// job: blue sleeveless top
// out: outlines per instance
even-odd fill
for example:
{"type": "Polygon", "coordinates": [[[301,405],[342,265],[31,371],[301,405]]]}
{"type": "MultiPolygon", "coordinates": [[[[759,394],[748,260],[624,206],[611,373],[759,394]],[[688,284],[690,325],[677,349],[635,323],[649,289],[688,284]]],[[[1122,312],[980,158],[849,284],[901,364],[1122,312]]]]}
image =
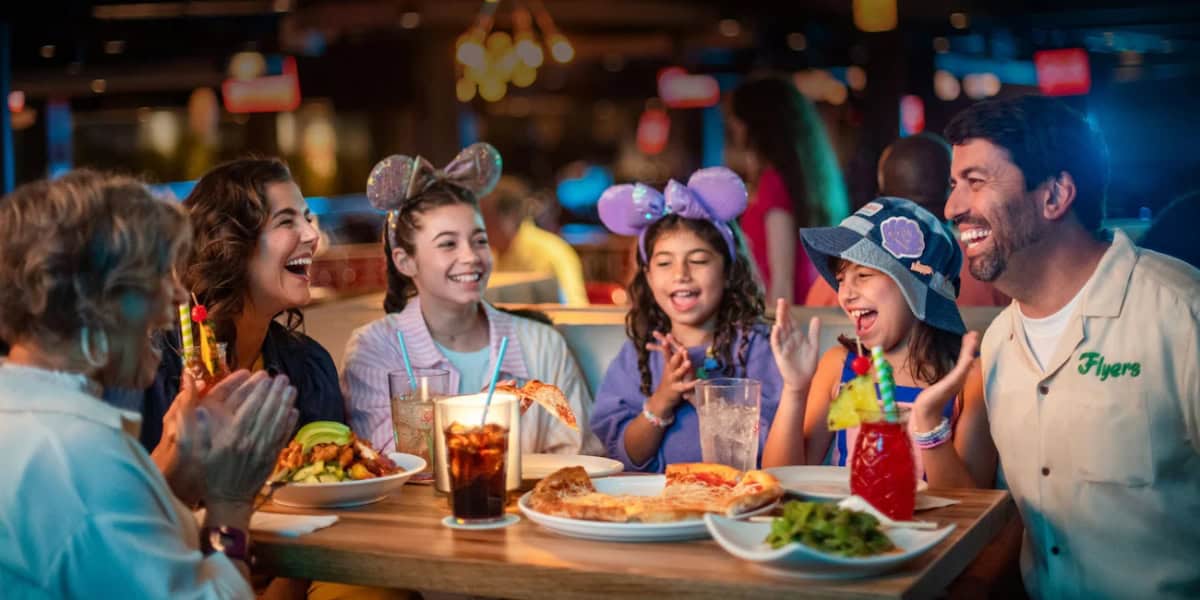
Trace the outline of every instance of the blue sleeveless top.
{"type": "MultiPolygon", "coordinates": [[[[858,427],[837,431],[830,449],[827,453],[825,464],[840,466],[847,466],[858,432],[858,427]]],[[[923,388],[896,385],[894,389],[894,398],[899,408],[910,408],[923,388]]],[[[857,354],[852,351],[847,354],[840,381],[845,384],[856,376],[851,365],[857,354]]],[[[943,415],[954,423],[957,402],[948,402],[943,415]]],[[[923,469],[920,464],[920,452],[915,452],[919,471],[923,474],[923,469]]]]}

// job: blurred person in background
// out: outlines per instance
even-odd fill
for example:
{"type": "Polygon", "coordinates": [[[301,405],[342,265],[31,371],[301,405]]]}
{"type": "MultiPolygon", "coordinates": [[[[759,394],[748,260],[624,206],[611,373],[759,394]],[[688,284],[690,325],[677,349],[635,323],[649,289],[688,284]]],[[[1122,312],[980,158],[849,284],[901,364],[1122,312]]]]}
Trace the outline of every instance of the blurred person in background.
{"type": "Polygon", "coordinates": [[[0,205],[0,334],[12,344],[10,355],[0,364],[0,454],[11,479],[0,491],[0,588],[8,598],[85,598],[99,595],[126,598],[252,598],[248,564],[249,523],[254,501],[298,415],[292,407],[297,392],[285,378],[236,371],[198,400],[195,382],[187,375],[169,418],[169,432],[159,450],[170,459],[157,466],[138,442],[139,417],[101,401],[104,387],[141,388],[153,381],[162,349],[152,334],[171,325],[186,294],[175,274],[191,240],[187,217],[178,205],[154,198],[145,186],[132,179],[76,170],[52,182],[43,180],[20,187],[0,205]],[[206,508],[202,531],[183,499],[204,501],[206,508]]]}
{"type": "Polygon", "coordinates": [[[483,215],[494,257],[494,270],[499,271],[552,273],[555,277],[559,287],[561,302],[566,305],[587,306],[588,300],[580,257],[573,247],[556,234],[541,228],[534,222],[536,200],[525,182],[515,176],[502,176],[494,191],[480,200],[480,209],[483,215]]]}
{"type": "MultiPolygon", "coordinates": [[[[877,172],[879,196],[908,199],[938,216],[943,215],[950,190],[949,184],[951,151],[949,144],[936,133],[923,132],[895,140],[884,149],[878,162],[877,172]]],[[[957,306],[1002,306],[1008,304],[1009,298],[987,283],[970,276],[968,262],[964,260],[960,274],[960,285],[957,306]]],[[[838,306],[837,292],[822,278],[814,283],[803,303],[807,306],[838,306]]]]}
{"type": "MultiPolygon", "coordinates": [[[[321,420],[347,422],[335,364],[327,351],[317,342],[300,331],[304,318],[299,309],[311,300],[310,279],[312,259],[319,246],[319,231],[304,199],[287,166],[278,159],[245,158],[219,165],[202,176],[183,203],[190,216],[194,248],[179,271],[185,288],[207,309],[207,323],[212,326],[218,341],[227,343],[229,368],[287,375],[298,391],[299,426],[321,420]]],[[[158,445],[165,419],[180,388],[182,370],[182,349],[165,354],[153,384],[144,391],[140,409],[143,418],[142,443],[148,450],[158,445]]],[[[180,340],[176,329],[162,337],[164,345],[176,349],[180,340]]]]}
{"type": "Polygon", "coordinates": [[[1195,267],[1200,268],[1200,245],[1195,238],[1196,223],[1200,223],[1200,192],[1192,192],[1177,199],[1161,211],[1139,241],[1139,246],[1169,255],[1184,261],[1195,267]]]}
{"type": "Polygon", "coordinates": [[[816,108],[796,88],[790,80],[777,77],[760,77],[747,80],[732,92],[728,106],[731,147],[745,160],[742,166],[752,190],[751,202],[739,221],[765,288],[765,297],[771,299],[783,298],[788,305],[802,301],[815,281],[821,280],[799,240],[798,228],[834,225],[849,214],[849,202],[838,161],[816,108]]]}

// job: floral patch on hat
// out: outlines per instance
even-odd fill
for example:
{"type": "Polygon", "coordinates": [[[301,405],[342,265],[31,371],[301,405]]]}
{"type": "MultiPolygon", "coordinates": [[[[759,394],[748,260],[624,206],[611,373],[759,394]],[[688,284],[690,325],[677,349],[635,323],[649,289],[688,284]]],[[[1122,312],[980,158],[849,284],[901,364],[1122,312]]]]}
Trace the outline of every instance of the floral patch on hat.
{"type": "Polygon", "coordinates": [[[906,217],[891,217],[882,222],[880,227],[883,247],[897,258],[919,258],[923,254],[925,247],[924,238],[919,224],[915,221],[906,217]]]}

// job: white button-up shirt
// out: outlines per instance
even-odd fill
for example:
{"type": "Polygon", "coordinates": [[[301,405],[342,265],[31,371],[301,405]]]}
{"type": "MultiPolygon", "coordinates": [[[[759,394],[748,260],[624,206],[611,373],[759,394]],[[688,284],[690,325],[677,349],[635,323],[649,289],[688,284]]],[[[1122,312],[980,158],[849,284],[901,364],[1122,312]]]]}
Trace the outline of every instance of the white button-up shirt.
{"type": "Polygon", "coordinates": [[[191,512],[172,494],[163,478],[136,438],[141,417],[112,407],[84,391],[80,379],[65,374],[0,364],[0,467],[5,482],[0,485],[0,596],[10,599],[43,598],[253,598],[252,590],[234,565],[223,554],[201,555],[197,525],[191,512]]]}
{"type": "Polygon", "coordinates": [[[982,348],[988,416],[1001,463],[1026,528],[1021,564],[1026,586],[1035,598],[1200,598],[1200,354],[1200,272],[1182,262],[1136,247],[1119,232],[1088,283],[1087,291],[1044,371],[1038,367],[1025,340],[1015,303],[999,315],[986,333],[982,348]]]}

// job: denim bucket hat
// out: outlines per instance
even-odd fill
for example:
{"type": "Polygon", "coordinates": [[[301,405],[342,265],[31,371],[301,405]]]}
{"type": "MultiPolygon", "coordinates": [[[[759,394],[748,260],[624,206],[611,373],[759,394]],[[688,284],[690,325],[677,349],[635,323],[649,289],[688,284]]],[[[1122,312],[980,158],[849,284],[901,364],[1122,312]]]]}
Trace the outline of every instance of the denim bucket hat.
{"type": "Polygon", "coordinates": [[[828,259],[835,257],[876,269],[888,275],[898,286],[911,310],[918,319],[934,327],[961,335],[967,330],[955,301],[960,287],[960,275],[963,259],[961,248],[946,225],[930,212],[909,200],[893,197],[879,197],[866,205],[834,227],[800,229],[801,239],[812,261],[825,280],[836,290],[839,286],[828,259]]]}

